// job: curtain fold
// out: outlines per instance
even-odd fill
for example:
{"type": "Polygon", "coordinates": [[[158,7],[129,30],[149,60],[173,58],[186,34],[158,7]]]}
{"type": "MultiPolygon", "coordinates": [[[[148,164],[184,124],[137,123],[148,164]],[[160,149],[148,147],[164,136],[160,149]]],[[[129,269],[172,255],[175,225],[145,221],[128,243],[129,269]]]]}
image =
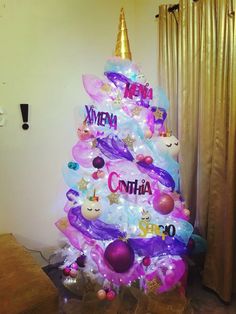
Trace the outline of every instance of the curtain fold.
{"type": "Polygon", "coordinates": [[[216,291],[224,301],[229,301],[232,295],[235,260],[235,250],[236,206],[235,197],[236,185],[235,181],[236,173],[236,94],[235,90],[236,82],[236,55],[235,6],[236,0],[200,0],[196,2],[188,0],[180,0],[178,12],[172,13],[168,12],[168,6],[160,6],[158,24],[159,55],[158,60],[158,82],[167,92],[171,106],[168,119],[173,132],[178,135],[181,144],[180,163],[181,189],[187,204],[192,211],[192,221],[202,236],[208,240],[208,250],[206,257],[203,278],[203,284],[216,291]]]}

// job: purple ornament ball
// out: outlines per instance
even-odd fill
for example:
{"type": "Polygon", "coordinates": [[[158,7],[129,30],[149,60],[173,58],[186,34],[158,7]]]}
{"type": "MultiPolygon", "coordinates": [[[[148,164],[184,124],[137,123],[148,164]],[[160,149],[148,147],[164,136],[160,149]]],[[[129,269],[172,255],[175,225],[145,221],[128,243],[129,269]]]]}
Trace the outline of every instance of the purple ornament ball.
{"type": "Polygon", "coordinates": [[[159,195],[154,197],[153,202],[153,206],[156,211],[163,215],[168,215],[174,208],[174,201],[172,197],[166,193],[163,193],[159,195]]]}
{"type": "Polygon", "coordinates": [[[86,256],[84,255],[82,255],[78,257],[76,261],[77,265],[80,267],[85,267],[86,256]]]}
{"type": "Polygon", "coordinates": [[[114,271],[118,273],[123,273],[128,271],[132,266],[134,262],[134,252],[132,248],[125,242],[121,240],[115,240],[109,244],[105,250],[104,254],[104,258],[110,268],[114,271]]]}
{"type": "Polygon", "coordinates": [[[97,156],[97,157],[93,159],[93,164],[94,168],[100,169],[104,167],[105,163],[104,159],[101,157],[97,156]]]}

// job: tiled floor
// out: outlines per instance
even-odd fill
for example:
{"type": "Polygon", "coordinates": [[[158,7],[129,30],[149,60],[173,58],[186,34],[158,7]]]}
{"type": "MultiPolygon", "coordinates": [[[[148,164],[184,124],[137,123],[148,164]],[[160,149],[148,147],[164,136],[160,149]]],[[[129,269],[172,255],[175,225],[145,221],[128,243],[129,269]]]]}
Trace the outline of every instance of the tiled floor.
{"type": "MultiPolygon", "coordinates": [[[[201,284],[200,276],[198,272],[194,267],[190,273],[188,286],[187,293],[187,297],[189,301],[190,306],[185,314],[236,314],[236,296],[232,302],[228,305],[224,303],[218,298],[216,294],[208,289],[204,288],[201,284]]],[[[58,288],[60,293],[60,314],[82,314],[80,310],[80,303],[79,298],[64,287],[61,280],[61,273],[56,267],[50,266],[43,268],[47,274],[58,288]]],[[[122,314],[124,313],[114,311],[116,312],[109,311],[109,313],[114,314],[122,314]]],[[[181,314],[181,312],[176,311],[175,313],[181,314]]],[[[144,314],[148,314],[150,313],[144,311],[144,314]]],[[[169,311],[167,310],[166,314],[169,314],[169,311]]],[[[159,312],[155,313],[159,314],[159,312]]]]}

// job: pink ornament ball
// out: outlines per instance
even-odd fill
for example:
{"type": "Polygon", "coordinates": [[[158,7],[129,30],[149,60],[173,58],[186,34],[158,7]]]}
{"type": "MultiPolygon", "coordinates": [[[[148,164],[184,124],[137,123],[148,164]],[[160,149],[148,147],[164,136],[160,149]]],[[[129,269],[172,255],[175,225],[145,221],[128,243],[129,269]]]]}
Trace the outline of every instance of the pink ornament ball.
{"type": "Polygon", "coordinates": [[[138,154],[136,157],[137,160],[140,161],[141,161],[145,158],[143,154],[138,154]]]}
{"type": "Polygon", "coordinates": [[[69,276],[70,274],[71,269],[69,267],[65,267],[63,270],[64,277],[65,276],[69,276]]]}
{"type": "Polygon", "coordinates": [[[97,171],[92,173],[92,178],[96,180],[98,180],[98,176],[97,171]]]}
{"type": "Polygon", "coordinates": [[[142,263],[143,265],[147,267],[150,266],[151,262],[151,258],[148,256],[147,256],[143,258],[142,263]]]}
{"type": "Polygon", "coordinates": [[[107,292],[106,297],[107,300],[111,301],[115,299],[116,295],[115,291],[111,290],[107,292]]]}
{"type": "Polygon", "coordinates": [[[77,277],[78,271],[74,269],[71,269],[69,275],[71,276],[69,277],[76,278],[77,277]]]}
{"type": "Polygon", "coordinates": [[[73,269],[78,270],[78,268],[79,268],[77,263],[75,262],[71,264],[70,268],[73,269]]]}
{"type": "Polygon", "coordinates": [[[172,212],[172,211],[174,208],[174,202],[173,198],[169,195],[165,193],[162,193],[162,194],[155,196],[153,200],[153,206],[155,210],[159,213],[163,215],[167,215],[172,212]]]}
{"type": "Polygon", "coordinates": [[[98,170],[97,173],[97,177],[100,178],[104,178],[105,176],[105,172],[101,170],[98,170]]]}
{"type": "Polygon", "coordinates": [[[106,291],[102,289],[97,292],[97,297],[99,300],[103,300],[106,299],[107,295],[106,291]]]}
{"type": "Polygon", "coordinates": [[[153,158],[150,156],[146,156],[143,161],[147,164],[152,164],[153,162],[153,158]]]}

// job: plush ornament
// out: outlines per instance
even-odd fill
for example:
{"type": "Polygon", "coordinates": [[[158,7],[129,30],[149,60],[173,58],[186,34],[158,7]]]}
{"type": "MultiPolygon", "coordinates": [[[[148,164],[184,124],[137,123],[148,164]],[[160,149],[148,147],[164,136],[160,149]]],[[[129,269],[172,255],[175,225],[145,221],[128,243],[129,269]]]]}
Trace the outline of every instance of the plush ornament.
{"type": "Polygon", "coordinates": [[[93,137],[93,136],[86,123],[87,122],[83,122],[83,124],[81,128],[78,128],[77,133],[78,136],[81,141],[84,141],[89,139],[93,137]]]}
{"type": "Polygon", "coordinates": [[[97,292],[97,296],[99,300],[103,300],[106,299],[107,294],[105,290],[102,289],[97,292]]]}
{"type": "Polygon", "coordinates": [[[173,198],[169,195],[165,193],[162,193],[162,194],[154,196],[153,201],[153,206],[155,210],[159,213],[163,215],[168,215],[174,208],[174,202],[173,198]]]}
{"type": "Polygon", "coordinates": [[[93,159],[93,166],[98,169],[100,169],[104,167],[105,163],[104,159],[101,157],[97,156],[97,157],[93,159]]]}
{"type": "Polygon", "coordinates": [[[82,268],[85,267],[86,257],[83,253],[82,255],[77,258],[76,262],[78,266],[82,268]]]}
{"type": "Polygon", "coordinates": [[[111,290],[107,292],[106,297],[107,300],[111,301],[115,299],[116,295],[115,291],[111,290]]]}
{"type": "Polygon", "coordinates": [[[109,244],[105,250],[104,254],[104,258],[108,265],[111,269],[118,273],[122,273],[126,272],[132,267],[134,260],[134,252],[132,248],[125,242],[121,240],[115,240],[109,244]]]}
{"type": "Polygon", "coordinates": [[[69,267],[65,267],[63,270],[64,277],[65,276],[69,276],[70,274],[71,269],[69,267]]]}
{"type": "Polygon", "coordinates": [[[158,149],[162,152],[168,152],[171,156],[175,158],[178,154],[180,150],[179,140],[174,136],[167,133],[168,136],[164,136],[167,134],[165,133],[158,137],[156,144],[158,149]]]}
{"type": "Polygon", "coordinates": [[[148,256],[147,256],[143,258],[142,263],[143,265],[147,267],[150,266],[151,262],[151,258],[148,256]]]}
{"type": "Polygon", "coordinates": [[[148,209],[147,211],[143,209],[142,208],[141,216],[142,214],[141,219],[143,221],[150,222],[151,218],[151,214],[150,216],[148,209]]]}
{"type": "Polygon", "coordinates": [[[95,196],[95,191],[93,197],[91,197],[84,202],[81,208],[81,213],[84,218],[88,220],[94,220],[98,218],[101,215],[102,207],[97,196],[95,196]]]}
{"type": "Polygon", "coordinates": [[[77,277],[78,271],[74,269],[71,269],[69,274],[71,278],[76,278],[77,277]]]}

